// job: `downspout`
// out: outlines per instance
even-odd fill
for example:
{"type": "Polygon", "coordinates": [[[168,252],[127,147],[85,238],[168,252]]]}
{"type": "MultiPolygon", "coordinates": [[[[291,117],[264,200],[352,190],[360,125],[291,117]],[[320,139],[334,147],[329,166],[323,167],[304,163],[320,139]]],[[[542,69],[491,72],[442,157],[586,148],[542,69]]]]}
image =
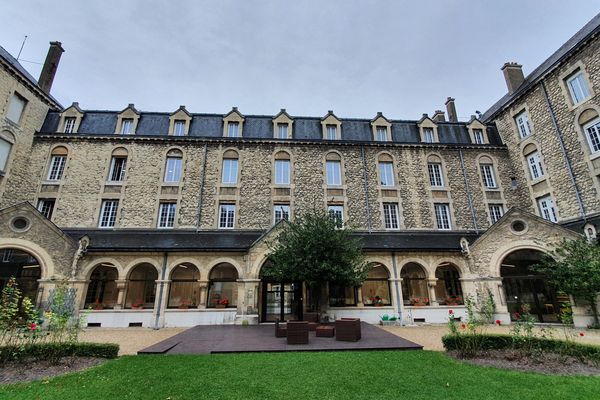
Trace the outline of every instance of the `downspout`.
{"type": "Polygon", "coordinates": [[[369,186],[368,183],[368,177],[367,164],[365,155],[364,146],[361,146],[361,155],[363,166],[363,176],[364,184],[365,200],[365,204],[367,215],[367,220],[368,230],[369,234],[372,233],[372,225],[370,207],[368,195],[369,186]]]}
{"type": "Polygon", "coordinates": [[[471,191],[465,166],[463,154],[462,149],[458,149],[459,152],[460,162],[464,180],[470,212],[471,214],[473,226],[477,235],[479,232],[479,230],[474,209],[471,191]]]}
{"type": "Polygon", "coordinates": [[[198,202],[197,220],[196,227],[197,233],[200,229],[202,212],[203,201],[203,197],[205,182],[205,175],[207,160],[207,145],[205,142],[204,146],[203,157],[203,164],[201,176],[200,186],[200,190],[198,202]]]}
{"type": "Polygon", "coordinates": [[[163,256],[163,262],[160,281],[160,285],[157,311],[155,319],[155,329],[159,329],[159,323],[162,307],[164,287],[165,280],[167,268],[168,253],[164,251],[163,256]]]}
{"type": "Polygon", "coordinates": [[[547,90],[543,81],[542,80],[541,85],[546,103],[553,123],[555,129],[555,133],[560,145],[561,151],[565,160],[567,169],[571,182],[573,189],[574,189],[580,212],[581,217],[586,221],[586,213],[585,209],[575,177],[572,169],[570,160],[566,150],[560,129],[555,116],[554,110],[549,98],[547,90]]]}
{"type": "Polygon", "coordinates": [[[397,270],[396,255],[396,254],[393,250],[392,255],[392,267],[394,275],[395,290],[396,294],[397,304],[397,309],[400,321],[401,326],[403,326],[403,316],[402,312],[401,303],[403,300],[400,293],[399,287],[399,283],[397,270]]]}

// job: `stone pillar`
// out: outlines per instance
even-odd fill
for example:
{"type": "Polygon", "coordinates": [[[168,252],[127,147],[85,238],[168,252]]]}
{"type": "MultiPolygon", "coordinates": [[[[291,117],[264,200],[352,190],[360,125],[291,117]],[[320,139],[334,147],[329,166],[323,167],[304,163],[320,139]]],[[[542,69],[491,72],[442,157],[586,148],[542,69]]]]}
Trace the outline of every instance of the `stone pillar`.
{"type": "Polygon", "coordinates": [[[390,292],[391,302],[392,306],[397,310],[398,314],[403,314],[403,306],[401,286],[401,279],[395,278],[389,278],[390,285],[390,289],[391,293],[390,292]]]}
{"type": "Polygon", "coordinates": [[[125,298],[125,292],[127,285],[127,280],[116,280],[115,283],[116,283],[117,291],[117,299],[116,303],[114,307],[115,310],[119,310],[124,308],[125,298]]]}
{"type": "Polygon", "coordinates": [[[83,280],[71,279],[68,281],[68,285],[76,290],[76,297],[75,302],[77,311],[85,308],[85,300],[87,292],[87,288],[89,284],[90,280],[83,280]]]}
{"type": "Polygon", "coordinates": [[[159,279],[155,281],[157,285],[156,290],[154,307],[153,312],[153,317],[155,321],[155,328],[161,328],[165,326],[165,313],[168,299],[170,280],[163,280],[159,279]]]}
{"type": "Polygon", "coordinates": [[[209,282],[205,280],[198,280],[199,286],[199,295],[198,308],[201,309],[205,309],[207,305],[207,298],[208,284],[209,282]]]}
{"type": "Polygon", "coordinates": [[[356,302],[358,307],[363,307],[364,305],[362,298],[362,286],[359,286],[357,289],[357,297],[356,302]]]}
{"type": "Polygon", "coordinates": [[[429,296],[429,302],[430,306],[439,306],[439,304],[436,297],[435,290],[435,289],[438,279],[434,278],[432,279],[427,279],[427,283],[429,296]]]}
{"type": "Polygon", "coordinates": [[[259,320],[258,313],[258,292],[261,279],[238,279],[238,309],[235,322],[237,324],[258,324],[259,320]]]}

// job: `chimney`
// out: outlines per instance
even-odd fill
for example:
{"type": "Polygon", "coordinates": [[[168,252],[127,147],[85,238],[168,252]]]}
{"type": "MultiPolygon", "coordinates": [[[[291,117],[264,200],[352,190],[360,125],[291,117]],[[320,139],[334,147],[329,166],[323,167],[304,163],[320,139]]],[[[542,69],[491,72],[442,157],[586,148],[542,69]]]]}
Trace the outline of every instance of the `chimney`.
{"type": "Polygon", "coordinates": [[[445,115],[443,111],[441,110],[436,110],[433,115],[431,119],[435,122],[445,122],[445,115]]]}
{"type": "Polygon", "coordinates": [[[507,62],[501,69],[503,72],[509,94],[513,94],[524,82],[524,75],[522,69],[522,65],[514,62],[507,62]]]}
{"type": "Polygon", "coordinates": [[[38,85],[39,85],[43,92],[49,94],[58,66],[61,56],[64,51],[60,42],[55,41],[50,43],[50,47],[38,81],[38,85]]]}
{"type": "Polygon", "coordinates": [[[445,103],[448,115],[448,121],[451,122],[458,122],[458,121],[455,104],[455,99],[451,97],[448,97],[445,103]]]}

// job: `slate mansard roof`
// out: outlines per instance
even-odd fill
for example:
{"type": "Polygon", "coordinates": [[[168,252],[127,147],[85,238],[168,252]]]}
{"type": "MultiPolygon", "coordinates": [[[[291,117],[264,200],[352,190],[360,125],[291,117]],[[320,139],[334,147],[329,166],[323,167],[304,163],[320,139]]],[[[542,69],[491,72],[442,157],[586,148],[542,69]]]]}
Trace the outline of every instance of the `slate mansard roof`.
{"type": "MultiPolygon", "coordinates": [[[[85,111],[77,133],[69,134],[77,136],[92,135],[114,135],[120,111],[85,111]]],[[[192,114],[188,137],[221,139],[223,135],[223,122],[224,114],[192,114]]],[[[170,113],[148,112],[141,112],[135,136],[156,137],[168,135],[170,113]]],[[[243,139],[274,139],[273,116],[257,115],[245,115],[243,125],[243,139]]],[[[342,141],[367,142],[373,142],[371,119],[340,118],[342,123],[341,131],[342,141]]],[[[440,144],[467,144],[471,143],[466,122],[436,122],[440,144]]],[[[293,117],[293,139],[297,140],[316,141],[322,140],[321,117],[293,117]]],[[[392,142],[399,143],[420,143],[418,121],[392,120],[391,125],[392,142]]],[[[60,118],[60,112],[49,112],[39,134],[51,134],[56,133],[59,126],[60,118]]],[[[502,145],[500,137],[494,125],[487,125],[487,131],[490,145],[502,145]]]]}

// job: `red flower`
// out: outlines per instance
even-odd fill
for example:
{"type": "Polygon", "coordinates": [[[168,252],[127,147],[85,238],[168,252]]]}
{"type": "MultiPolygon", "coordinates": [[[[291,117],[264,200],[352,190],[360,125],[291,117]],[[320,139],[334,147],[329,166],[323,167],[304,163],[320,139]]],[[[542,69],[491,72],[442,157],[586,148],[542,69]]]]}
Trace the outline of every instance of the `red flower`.
{"type": "Polygon", "coordinates": [[[467,328],[466,327],[466,326],[463,322],[461,325],[462,330],[463,329],[467,328]]]}
{"type": "Polygon", "coordinates": [[[31,331],[35,331],[37,328],[37,324],[35,323],[31,323],[30,327],[31,331]]]}
{"type": "Polygon", "coordinates": [[[451,316],[453,314],[453,310],[451,309],[448,311],[451,316]]]}
{"type": "Polygon", "coordinates": [[[495,322],[499,327],[501,325],[501,321],[500,320],[496,320],[495,322]]]}
{"type": "Polygon", "coordinates": [[[515,319],[520,319],[521,317],[521,315],[517,312],[515,312],[514,315],[515,319]]]}
{"type": "Polygon", "coordinates": [[[582,337],[584,336],[584,333],[583,332],[579,332],[579,336],[582,337]]]}

